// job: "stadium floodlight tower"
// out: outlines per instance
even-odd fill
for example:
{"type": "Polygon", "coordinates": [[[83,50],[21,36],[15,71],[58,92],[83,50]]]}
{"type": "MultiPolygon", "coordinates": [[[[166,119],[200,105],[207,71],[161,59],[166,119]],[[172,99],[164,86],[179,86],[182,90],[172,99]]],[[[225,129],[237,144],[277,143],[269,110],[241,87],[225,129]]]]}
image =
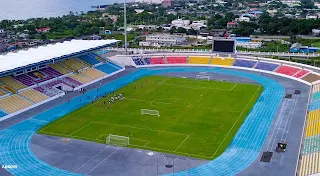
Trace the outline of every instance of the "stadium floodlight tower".
{"type": "Polygon", "coordinates": [[[124,0],[124,23],[125,37],[125,55],[129,54],[127,52],[127,42],[128,44],[127,39],[127,17],[126,2],[128,0],[124,0]]]}

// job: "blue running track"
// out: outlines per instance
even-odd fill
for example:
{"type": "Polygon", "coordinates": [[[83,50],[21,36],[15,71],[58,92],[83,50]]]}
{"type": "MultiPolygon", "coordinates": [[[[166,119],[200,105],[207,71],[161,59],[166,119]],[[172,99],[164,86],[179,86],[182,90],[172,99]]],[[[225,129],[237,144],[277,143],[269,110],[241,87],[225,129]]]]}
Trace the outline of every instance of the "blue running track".
{"type": "MultiPolygon", "coordinates": [[[[190,175],[234,175],[249,166],[258,156],[268,132],[274,117],[278,109],[284,94],[284,88],[277,82],[269,78],[246,72],[216,68],[199,68],[195,67],[191,68],[180,67],[177,68],[142,69],[113,81],[101,88],[99,92],[93,90],[82,96],[72,99],[69,103],[65,103],[55,107],[34,117],[17,124],[7,129],[0,131],[0,164],[7,165],[18,165],[17,169],[8,169],[9,172],[15,175],[28,176],[45,176],[43,175],[58,176],[77,175],[77,174],[56,168],[45,163],[37,158],[32,152],[30,148],[30,141],[35,132],[40,128],[48,123],[61,117],[91,102],[85,98],[88,96],[101,96],[106,92],[118,89],[140,78],[150,75],[169,72],[201,72],[205,71],[210,72],[227,74],[251,79],[261,84],[264,88],[263,92],[227,149],[224,153],[214,160],[207,164],[190,170],[190,175]],[[81,97],[82,102],[78,101],[81,97]]],[[[189,175],[188,171],[177,173],[174,174],[177,176],[189,175]]]]}

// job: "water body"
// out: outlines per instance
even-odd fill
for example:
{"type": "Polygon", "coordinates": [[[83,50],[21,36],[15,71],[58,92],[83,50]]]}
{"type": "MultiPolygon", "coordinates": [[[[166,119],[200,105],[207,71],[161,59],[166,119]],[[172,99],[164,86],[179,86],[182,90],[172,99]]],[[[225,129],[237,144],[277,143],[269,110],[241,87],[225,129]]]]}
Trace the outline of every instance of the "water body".
{"type": "MultiPolygon", "coordinates": [[[[103,5],[117,3],[123,3],[125,0],[0,0],[0,20],[6,19],[13,20],[21,20],[31,18],[46,17],[55,17],[64,15],[69,14],[70,11],[79,13],[82,11],[86,12],[92,10],[91,6],[96,5],[103,5]]],[[[134,0],[126,0],[129,2],[134,0]]]]}

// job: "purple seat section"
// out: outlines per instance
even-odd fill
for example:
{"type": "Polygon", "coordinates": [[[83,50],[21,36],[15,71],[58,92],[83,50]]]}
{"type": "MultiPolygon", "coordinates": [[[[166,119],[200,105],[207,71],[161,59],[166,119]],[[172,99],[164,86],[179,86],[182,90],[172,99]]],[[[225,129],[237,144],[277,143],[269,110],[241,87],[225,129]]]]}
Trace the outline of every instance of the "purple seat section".
{"type": "Polygon", "coordinates": [[[234,66],[244,67],[251,68],[257,63],[257,61],[245,60],[240,59],[236,59],[233,65],[234,66]]]}

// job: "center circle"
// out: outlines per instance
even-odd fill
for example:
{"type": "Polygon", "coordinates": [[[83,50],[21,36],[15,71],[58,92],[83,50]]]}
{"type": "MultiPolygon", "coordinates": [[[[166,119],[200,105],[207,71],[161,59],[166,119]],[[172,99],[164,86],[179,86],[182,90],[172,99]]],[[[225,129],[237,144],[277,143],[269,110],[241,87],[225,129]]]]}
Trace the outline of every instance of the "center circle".
{"type": "Polygon", "coordinates": [[[188,108],[191,104],[189,101],[178,98],[165,98],[161,99],[158,99],[151,102],[151,105],[156,108],[159,109],[166,109],[171,110],[180,109],[184,109],[188,108]]]}

